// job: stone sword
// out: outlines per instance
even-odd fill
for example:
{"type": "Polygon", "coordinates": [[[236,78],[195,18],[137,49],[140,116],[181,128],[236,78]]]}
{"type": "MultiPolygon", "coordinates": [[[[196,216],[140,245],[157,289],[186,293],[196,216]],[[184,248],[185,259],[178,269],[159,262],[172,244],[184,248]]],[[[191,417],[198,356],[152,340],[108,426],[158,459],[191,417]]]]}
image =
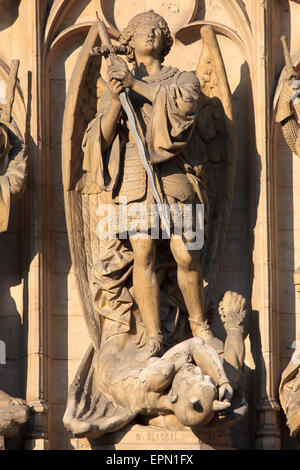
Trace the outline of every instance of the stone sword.
{"type": "MultiPolygon", "coordinates": [[[[137,119],[131,102],[126,92],[124,91],[119,94],[120,102],[128,118],[130,129],[133,136],[136,142],[140,157],[148,178],[152,193],[157,205],[159,215],[168,236],[170,239],[170,225],[165,213],[161,198],[158,192],[156,185],[154,174],[147,157],[147,149],[140,134],[137,123],[137,119]]],[[[98,17],[98,31],[101,42],[104,47],[108,52],[108,54],[103,54],[107,58],[105,59],[110,61],[110,57],[114,54],[112,45],[104,22],[98,17]]]]}

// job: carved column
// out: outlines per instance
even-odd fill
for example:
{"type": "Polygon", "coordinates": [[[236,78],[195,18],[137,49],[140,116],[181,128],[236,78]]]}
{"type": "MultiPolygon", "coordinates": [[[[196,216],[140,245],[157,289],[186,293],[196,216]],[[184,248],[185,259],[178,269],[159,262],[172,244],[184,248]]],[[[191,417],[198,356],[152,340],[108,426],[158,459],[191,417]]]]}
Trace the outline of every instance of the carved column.
{"type": "Polygon", "coordinates": [[[37,449],[42,450],[47,448],[48,430],[47,405],[48,355],[47,299],[46,264],[46,237],[45,233],[46,201],[44,166],[41,142],[41,111],[40,107],[41,97],[41,87],[42,79],[40,71],[41,65],[41,39],[46,3],[42,0],[35,0],[28,12],[28,18],[31,22],[32,40],[32,75],[28,73],[28,102],[31,119],[30,124],[31,141],[27,143],[30,156],[30,178],[28,190],[29,198],[28,216],[29,224],[28,231],[29,235],[27,240],[29,253],[29,262],[27,267],[28,299],[28,333],[27,380],[26,399],[32,410],[31,426],[27,435],[26,448],[31,449],[37,449]]]}
{"type": "Polygon", "coordinates": [[[253,95],[255,119],[256,145],[253,155],[252,191],[252,207],[254,234],[253,259],[253,284],[252,309],[257,313],[258,323],[256,333],[256,392],[257,414],[256,449],[280,449],[281,445],[278,417],[279,406],[277,400],[277,395],[279,375],[279,353],[280,349],[279,338],[279,317],[278,300],[276,294],[276,253],[275,202],[274,180],[270,138],[270,121],[271,85],[273,77],[273,69],[271,48],[272,30],[271,14],[274,2],[269,0],[255,2],[255,23],[254,35],[255,59],[255,71],[252,71],[253,95]]]}

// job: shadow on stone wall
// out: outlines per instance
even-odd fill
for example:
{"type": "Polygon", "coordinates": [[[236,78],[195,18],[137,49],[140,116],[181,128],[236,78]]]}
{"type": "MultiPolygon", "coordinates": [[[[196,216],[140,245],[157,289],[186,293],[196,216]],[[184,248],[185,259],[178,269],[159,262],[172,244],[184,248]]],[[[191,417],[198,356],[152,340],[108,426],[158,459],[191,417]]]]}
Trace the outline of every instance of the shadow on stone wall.
{"type": "MultiPolygon", "coordinates": [[[[1,282],[0,303],[0,339],[4,341],[6,346],[6,364],[0,366],[0,389],[7,393],[12,397],[25,398],[24,381],[26,351],[26,330],[22,313],[23,307],[23,284],[22,282],[24,266],[22,260],[20,238],[20,221],[22,201],[12,202],[9,226],[7,232],[0,234],[0,278],[1,282]]],[[[16,438],[11,443],[8,443],[8,449],[12,444],[14,449],[21,449],[22,445],[24,428],[22,428],[16,438]]]]}
{"type": "Polygon", "coordinates": [[[0,0],[0,31],[1,31],[11,26],[16,20],[18,16],[19,12],[19,7],[21,0],[0,0]]]}

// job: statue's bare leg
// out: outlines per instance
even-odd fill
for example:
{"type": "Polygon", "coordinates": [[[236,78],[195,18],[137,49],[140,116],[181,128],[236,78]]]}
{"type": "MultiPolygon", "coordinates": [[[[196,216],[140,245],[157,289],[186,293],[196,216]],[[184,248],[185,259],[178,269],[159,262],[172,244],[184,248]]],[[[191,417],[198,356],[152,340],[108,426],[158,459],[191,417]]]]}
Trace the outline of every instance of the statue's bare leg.
{"type": "Polygon", "coordinates": [[[148,337],[146,347],[150,355],[159,355],[163,354],[162,341],[163,340],[160,327],[160,305],[159,296],[160,290],[155,269],[156,248],[155,241],[149,237],[144,239],[134,237],[130,237],[130,240],[134,255],[133,278],[134,295],[140,311],[148,337]]]}
{"type": "Polygon", "coordinates": [[[193,336],[201,337],[219,351],[223,351],[223,343],[212,335],[211,331],[208,324],[205,320],[204,307],[204,300],[203,277],[198,257],[199,253],[197,250],[192,250],[188,251],[182,239],[173,235],[172,234],[170,242],[170,247],[175,260],[177,264],[177,274],[178,284],[182,293],[188,311],[191,328],[193,336]]]}

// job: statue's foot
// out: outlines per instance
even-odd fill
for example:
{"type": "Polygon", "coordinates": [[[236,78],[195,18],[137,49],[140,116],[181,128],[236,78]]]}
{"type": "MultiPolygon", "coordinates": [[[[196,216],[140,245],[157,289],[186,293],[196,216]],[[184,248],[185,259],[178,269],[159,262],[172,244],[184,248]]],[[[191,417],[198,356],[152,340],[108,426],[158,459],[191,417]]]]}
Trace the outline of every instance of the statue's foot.
{"type": "Polygon", "coordinates": [[[148,359],[152,357],[161,357],[164,353],[163,342],[163,338],[161,334],[158,334],[154,336],[148,336],[146,343],[138,352],[135,359],[139,361],[143,361],[148,359]]]}
{"type": "Polygon", "coordinates": [[[208,323],[206,320],[201,322],[196,321],[190,318],[189,320],[190,322],[192,332],[194,337],[199,337],[203,339],[207,343],[211,346],[220,354],[224,352],[224,345],[222,341],[215,337],[212,333],[208,323]]]}

